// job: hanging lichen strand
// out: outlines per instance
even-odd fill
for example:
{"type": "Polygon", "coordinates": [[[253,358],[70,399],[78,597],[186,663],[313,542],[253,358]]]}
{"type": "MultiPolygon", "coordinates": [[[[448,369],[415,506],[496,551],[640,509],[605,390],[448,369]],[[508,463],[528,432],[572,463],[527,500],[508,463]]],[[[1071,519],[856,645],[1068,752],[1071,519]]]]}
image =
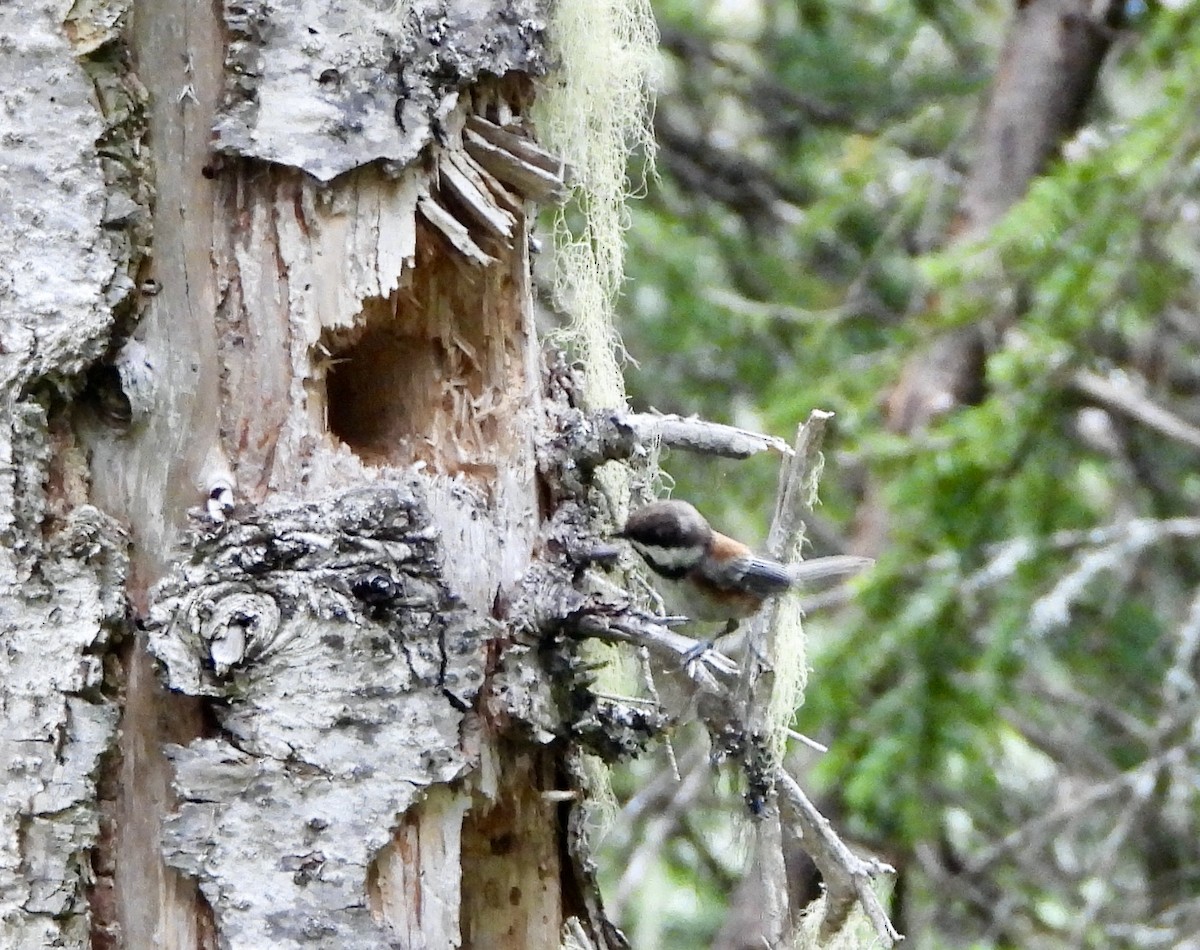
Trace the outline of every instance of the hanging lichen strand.
{"type": "Polygon", "coordinates": [[[619,359],[621,345],[614,327],[614,304],[623,280],[624,230],[627,224],[625,204],[631,190],[625,166],[632,149],[641,149],[650,169],[655,149],[651,120],[650,78],[656,56],[657,30],[649,0],[564,0],[556,5],[548,34],[559,64],[543,82],[534,111],[541,142],[567,162],[574,199],[554,214],[555,292],[558,305],[572,317],[567,341],[587,368],[584,396],[592,407],[623,406],[625,394],[619,359]]]}

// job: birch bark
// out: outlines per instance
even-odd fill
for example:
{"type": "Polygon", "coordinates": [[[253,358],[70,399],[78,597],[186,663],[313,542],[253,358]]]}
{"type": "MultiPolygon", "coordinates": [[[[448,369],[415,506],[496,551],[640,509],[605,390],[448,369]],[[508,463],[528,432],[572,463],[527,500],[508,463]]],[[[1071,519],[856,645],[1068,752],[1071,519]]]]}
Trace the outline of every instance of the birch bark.
{"type": "Polygon", "coordinates": [[[543,418],[542,375],[530,296],[528,225],[535,201],[558,193],[562,169],[538,147],[525,115],[548,63],[545,0],[418,0],[397,4],[295,0],[196,4],[83,1],[0,6],[4,175],[0,177],[0,399],[0,708],[0,917],[4,947],[559,947],[564,927],[607,946],[594,895],[580,897],[566,842],[565,747],[508,714],[546,684],[540,669],[514,676],[503,658],[502,592],[514,590],[537,554],[545,516],[534,452],[543,418]]]}

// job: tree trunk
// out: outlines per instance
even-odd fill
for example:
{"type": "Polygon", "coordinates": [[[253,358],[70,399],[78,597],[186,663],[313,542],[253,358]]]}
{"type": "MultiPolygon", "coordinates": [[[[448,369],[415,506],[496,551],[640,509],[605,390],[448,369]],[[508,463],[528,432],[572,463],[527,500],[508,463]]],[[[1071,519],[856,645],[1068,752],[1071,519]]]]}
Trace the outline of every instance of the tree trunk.
{"type": "MultiPolygon", "coordinates": [[[[1095,90],[1100,71],[1124,12],[1121,4],[1112,1],[1097,5],[1081,0],[1018,0],[979,130],[978,142],[949,237],[950,242],[978,239],[1024,196],[1031,183],[1077,129],[1095,90]]],[[[994,340],[1020,316],[1002,303],[979,321],[939,334],[909,358],[884,402],[886,425],[892,431],[912,436],[959,407],[979,403],[985,396],[986,358],[994,340]]],[[[857,519],[855,548],[876,553],[886,547],[889,528],[887,514],[876,486],[870,487],[857,519]]],[[[981,297],[997,296],[995,287],[980,290],[981,297]]]]}
{"type": "MultiPolygon", "coordinates": [[[[1057,154],[1063,142],[1078,129],[1123,12],[1120,3],[1093,4],[1084,0],[1018,0],[980,128],[977,149],[960,198],[951,240],[970,240],[985,232],[1025,195],[1031,182],[1057,154]]],[[[927,427],[931,421],[962,405],[978,402],[984,395],[985,354],[989,337],[1012,322],[1012,315],[997,311],[983,322],[943,334],[908,362],[887,401],[887,424],[894,431],[911,434],[927,427]]]]}
{"type": "Polygon", "coordinates": [[[580,887],[569,834],[572,760],[566,746],[514,714],[548,689],[531,651],[507,644],[503,602],[532,565],[545,516],[534,451],[545,410],[530,294],[527,226],[532,202],[557,192],[560,174],[523,119],[548,60],[542,0],[415,0],[405,5],[289,0],[188,4],[84,4],[21,4],[0,8],[5,97],[4,273],[0,288],[0,538],[0,698],[4,711],[0,909],[5,947],[559,947],[565,926],[600,946],[618,943],[580,887]]]}

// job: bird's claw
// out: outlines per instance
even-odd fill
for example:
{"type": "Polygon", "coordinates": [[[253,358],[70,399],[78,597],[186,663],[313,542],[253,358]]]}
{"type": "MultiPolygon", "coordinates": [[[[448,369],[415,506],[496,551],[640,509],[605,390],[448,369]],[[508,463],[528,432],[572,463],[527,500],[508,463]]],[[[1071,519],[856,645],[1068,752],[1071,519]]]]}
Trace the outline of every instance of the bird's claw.
{"type": "Polygon", "coordinates": [[[682,655],[682,659],[685,669],[689,670],[702,660],[705,654],[714,649],[714,641],[710,640],[698,641],[682,655]]]}
{"type": "Polygon", "coordinates": [[[683,667],[689,678],[697,682],[713,680],[713,672],[730,677],[738,672],[738,666],[724,654],[715,649],[712,641],[699,641],[682,656],[683,667]]]}

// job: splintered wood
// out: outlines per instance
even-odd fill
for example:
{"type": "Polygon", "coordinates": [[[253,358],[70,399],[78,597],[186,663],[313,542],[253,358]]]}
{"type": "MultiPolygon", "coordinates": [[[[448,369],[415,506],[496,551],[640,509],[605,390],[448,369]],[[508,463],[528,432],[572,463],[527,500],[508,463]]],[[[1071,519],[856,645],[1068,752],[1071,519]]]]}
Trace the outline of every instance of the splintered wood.
{"type": "Polygon", "coordinates": [[[463,148],[449,147],[439,151],[432,190],[421,197],[417,205],[423,217],[446,238],[457,252],[474,265],[486,267],[497,263],[497,258],[484,249],[485,242],[496,242],[511,252],[519,218],[523,217],[525,201],[558,202],[566,198],[565,167],[561,160],[539,147],[517,126],[505,127],[473,114],[466,119],[462,135],[463,148]]]}

